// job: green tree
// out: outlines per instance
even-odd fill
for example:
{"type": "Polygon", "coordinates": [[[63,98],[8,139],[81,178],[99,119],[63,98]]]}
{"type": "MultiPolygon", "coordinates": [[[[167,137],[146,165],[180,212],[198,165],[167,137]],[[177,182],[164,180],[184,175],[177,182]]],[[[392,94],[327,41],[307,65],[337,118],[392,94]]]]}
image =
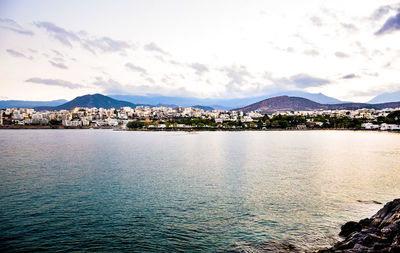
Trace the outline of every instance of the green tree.
{"type": "Polygon", "coordinates": [[[287,128],[289,126],[289,122],[286,120],[279,120],[279,127],[282,128],[287,128]]]}
{"type": "Polygon", "coordinates": [[[127,126],[129,129],[133,129],[142,128],[145,124],[144,122],[140,121],[132,121],[128,123],[127,126]]]}
{"type": "Polygon", "coordinates": [[[53,119],[49,121],[49,125],[60,125],[61,123],[61,122],[54,119],[53,119]]]}

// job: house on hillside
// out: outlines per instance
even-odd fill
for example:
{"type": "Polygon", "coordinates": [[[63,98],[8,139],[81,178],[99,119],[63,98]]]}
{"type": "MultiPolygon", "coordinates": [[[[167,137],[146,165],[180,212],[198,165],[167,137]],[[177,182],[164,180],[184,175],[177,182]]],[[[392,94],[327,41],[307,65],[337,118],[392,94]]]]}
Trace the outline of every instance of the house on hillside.
{"type": "Polygon", "coordinates": [[[384,131],[387,130],[400,130],[400,125],[393,124],[389,124],[383,123],[380,125],[380,130],[384,131]]]}

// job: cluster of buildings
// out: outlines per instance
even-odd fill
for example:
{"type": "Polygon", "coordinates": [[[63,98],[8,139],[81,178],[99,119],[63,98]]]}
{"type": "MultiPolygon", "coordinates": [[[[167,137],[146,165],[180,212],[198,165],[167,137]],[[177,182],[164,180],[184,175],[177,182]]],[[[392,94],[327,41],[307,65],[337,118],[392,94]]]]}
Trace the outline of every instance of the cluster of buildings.
{"type": "Polygon", "coordinates": [[[382,124],[375,124],[368,122],[369,123],[364,123],[362,124],[362,128],[370,130],[374,130],[389,131],[387,130],[394,131],[399,131],[400,129],[400,125],[394,124],[380,123],[382,124]]]}
{"type": "MultiPolygon", "coordinates": [[[[130,121],[143,121],[152,122],[173,121],[177,119],[192,118],[196,118],[213,120],[217,124],[222,124],[228,122],[235,122],[250,123],[258,120],[266,115],[256,111],[249,112],[216,110],[208,111],[199,108],[185,107],[172,108],[168,107],[157,107],[139,106],[135,108],[128,107],[104,109],[105,108],[84,108],[76,107],[70,110],[48,111],[37,111],[27,108],[9,108],[0,111],[0,125],[36,125],[40,126],[53,125],[61,125],[65,127],[120,127],[124,128],[130,121]]],[[[268,114],[270,119],[279,115],[294,116],[302,116],[307,118],[307,125],[311,125],[322,126],[322,122],[313,121],[313,119],[320,116],[358,118],[366,120],[361,126],[366,129],[387,130],[400,130],[400,125],[382,123],[379,125],[374,123],[378,117],[385,117],[392,111],[400,110],[400,108],[379,110],[371,109],[345,110],[325,110],[303,111],[282,111],[268,114]]],[[[186,126],[178,123],[178,127],[185,128],[186,126]]],[[[157,124],[156,127],[165,126],[164,124],[157,124]]],[[[155,125],[149,124],[150,128],[155,125]]]]}
{"type": "Polygon", "coordinates": [[[35,111],[34,109],[22,108],[9,108],[0,111],[0,125],[44,125],[60,123],[66,127],[111,127],[124,126],[130,121],[136,120],[151,121],[165,121],[173,119],[186,118],[193,118],[212,119],[216,122],[236,121],[251,122],[256,118],[262,117],[263,115],[255,112],[245,113],[237,111],[222,111],[218,110],[208,111],[198,108],[186,107],[188,108],[180,107],[175,108],[165,107],[157,107],[139,106],[135,108],[127,107],[105,109],[103,108],[82,108],[76,107],[70,110],[50,111],[35,111]]]}
{"type": "Polygon", "coordinates": [[[370,109],[362,108],[364,109],[350,110],[325,110],[303,111],[295,111],[277,112],[270,114],[273,116],[281,115],[294,116],[304,116],[312,118],[314,117],[326,115],[332,117],[343,117],[364,119],[371,120],[375,120],[379,117],[385,117],[391,112],[400,110],[400,108],[388,108],[380,110],[370,109]]]}

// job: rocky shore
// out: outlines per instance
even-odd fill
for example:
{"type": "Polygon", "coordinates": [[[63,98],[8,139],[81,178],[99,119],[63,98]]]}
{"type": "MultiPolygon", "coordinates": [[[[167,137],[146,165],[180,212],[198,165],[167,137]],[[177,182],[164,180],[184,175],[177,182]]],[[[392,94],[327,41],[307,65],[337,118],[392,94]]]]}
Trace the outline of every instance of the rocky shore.
{"type": "Polygon", "coordinates": [[[363,219],[358,222],[352,221],[345,223],[341,228],[340,236],[344,238],[344,240],[336,243],[333,247],[325,249],[321,249],[314,251],[317,253],[323,253],[342,252],[346,253],[355,252],[400,252],[400,199],[396,199],[389,202],[374,215],[370,218],[363,219]]]}

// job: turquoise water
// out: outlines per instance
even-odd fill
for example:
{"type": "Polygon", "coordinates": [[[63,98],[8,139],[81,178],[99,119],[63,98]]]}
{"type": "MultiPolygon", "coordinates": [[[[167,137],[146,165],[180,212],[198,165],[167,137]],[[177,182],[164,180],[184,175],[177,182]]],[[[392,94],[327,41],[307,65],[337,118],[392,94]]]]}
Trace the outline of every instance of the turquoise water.
{"type": "Polygon", "coordinates": [[[400,134],[375,132],[328,131],[210,132],[189,133],[175,132],[124,132],[108,130],[1,130],[0,135],[0,251],[143,251],[159,252],[184,251],[255,251],[272,242],[293,243],[300,251],[326,245],[335,240],[341,224],[349,220],[356,220],[370,216],[382,206],[364,201],[376,200],[383,203],[400,196],[400,134]]]}

